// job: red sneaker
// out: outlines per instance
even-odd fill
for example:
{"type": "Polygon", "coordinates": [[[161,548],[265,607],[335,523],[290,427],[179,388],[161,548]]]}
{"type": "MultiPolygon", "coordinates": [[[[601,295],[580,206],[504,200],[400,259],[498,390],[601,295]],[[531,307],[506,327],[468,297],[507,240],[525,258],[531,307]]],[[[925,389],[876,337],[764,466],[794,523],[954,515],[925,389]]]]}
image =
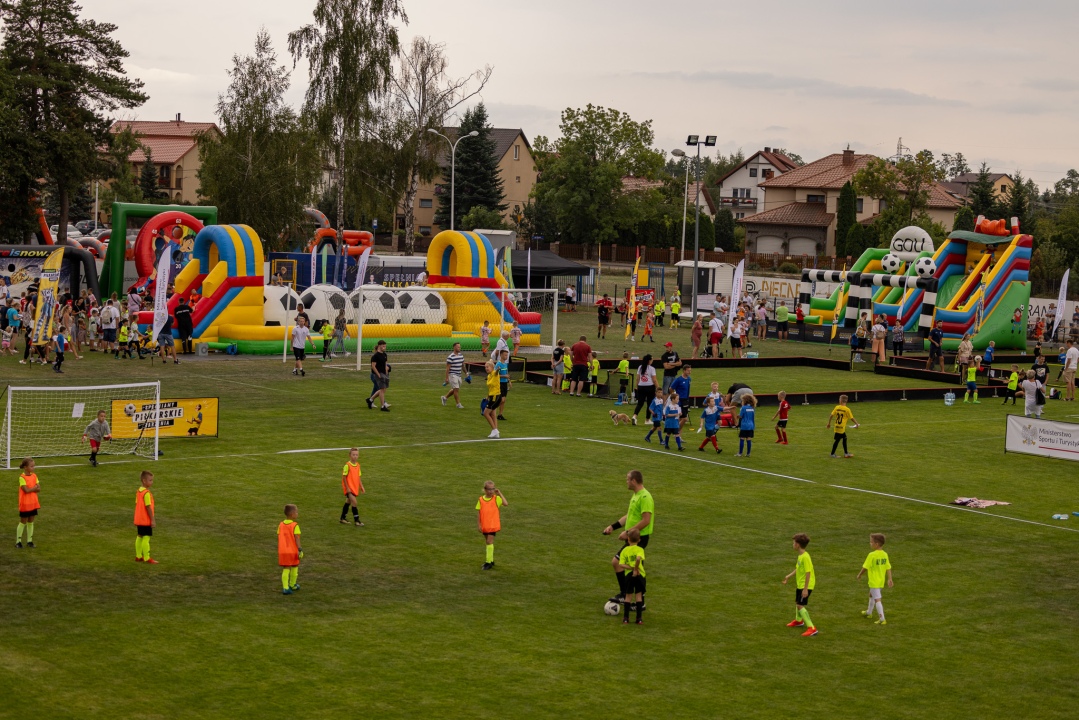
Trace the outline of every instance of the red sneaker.
{"type": "Polygon", "coordinates": [[[804,626],[804,622],[799,620],[794,620],[792,621],[785,626],[789,627],[800,627],[804,626]]]}
{"type": "Polygon", "coordinates": [[[810,637],[816,635],[819,631],[814,627],[810,627],[801,635],[804,637],[810,637]]]}
{"type": "Polygon", "coordinates": [[[140,557],[136,557],[135,560],[137,562],[143,562],[143,559],[140,557]]]}
{"type": "Polygon", "coordinates": [[[778,438],[775,442],[775,444],[782,444],[783,441],[779,439],[778,438]]]}
{"type": "Polygon", "coordinates": [[[151,558],[150,559],[146,559],[145,562],[148,564],[158,564],[158,561],[155,560],[151,558]]]}
{"type": "Polygon", "coordinates": [[[780,443],[784,445],[788,445],[788,441],[784,440],[780,443]]]}

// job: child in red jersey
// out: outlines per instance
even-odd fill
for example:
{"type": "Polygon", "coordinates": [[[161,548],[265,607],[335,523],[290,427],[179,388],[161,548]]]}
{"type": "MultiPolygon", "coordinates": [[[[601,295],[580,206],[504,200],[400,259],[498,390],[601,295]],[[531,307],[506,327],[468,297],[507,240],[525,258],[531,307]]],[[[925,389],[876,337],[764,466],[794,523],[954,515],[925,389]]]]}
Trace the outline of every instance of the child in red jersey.
{"type": "Polygon", "coordinates": [[[786,391],[780,391],[777,396],[779,403],[778,411],[773,415],[773,420],[778,419],[775,428],[777,435],[776,443],[787,445],[788,441],[786,431],[790,404],[786,399],[786,391]]]}

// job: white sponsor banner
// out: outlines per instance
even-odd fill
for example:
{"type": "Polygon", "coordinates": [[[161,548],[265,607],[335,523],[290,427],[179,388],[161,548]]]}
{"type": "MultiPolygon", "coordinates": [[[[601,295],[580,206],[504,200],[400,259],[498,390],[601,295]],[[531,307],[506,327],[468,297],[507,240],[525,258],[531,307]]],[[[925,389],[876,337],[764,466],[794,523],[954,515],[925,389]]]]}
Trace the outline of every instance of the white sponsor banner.
{"type": "Polygon", "coordinates": [[[1075,461],[1079,460],[1079,424],[1032,418],[1009,414],[1007,418],[1006,435],[1006,452],[1022,453],[1075,461]]]}
{"type": "MultiPolygon", "coordinates": [[[[801,280],[800,276],[795,278],[783,278],[747,275],[744,282],[744,292],[753,295],[758,295],[762,299],[769,299],[798,301],[801,280]]],[[[829,297],[839,285],[835,283],[819,281],[815,283],[814,297],[829,297]]]]}
{"type": "MultiPolygon", "coordinates": [[[[1070,268],[1067,268],[1062,278],[1058,298],[1056,305],[1062,310],[1066,307],[1066,298],[1070,273],[1070,268]]],[[[1064,316],[1063,311],[1056,314],[1049,336],[1053,337],[1064,316]]]]}
{"type": "Polygon", "coordinates": [[[731,298],[729,305],[729,316],[727,322],[727,334],[730,338],[737,313],[738,305],[745,293],[743,279],[745,259],[739,262],[735,269],[732,281],[731,298]]]}
{"type": "Polygon", "coordinates": [[[153,315],[152,338],[156,340],[164,327],[169,315],[167,291],[170,280],[169,276],[172,266],[172,251],[173,247],[171,243],[167,243],[161,254],[158,265],[155,280],[154,311],[153,315]]]}

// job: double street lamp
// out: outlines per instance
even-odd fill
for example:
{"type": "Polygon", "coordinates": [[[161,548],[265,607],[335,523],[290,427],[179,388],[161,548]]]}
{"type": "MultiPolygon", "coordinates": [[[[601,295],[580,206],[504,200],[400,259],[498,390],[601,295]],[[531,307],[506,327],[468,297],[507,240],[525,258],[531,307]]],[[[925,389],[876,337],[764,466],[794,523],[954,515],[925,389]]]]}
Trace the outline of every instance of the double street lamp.
{"type": "MultiPolygon", "coordinates": [[[[691,310],[692,318],[696,320],[698,309],[697,305],[699,265],[699,226],[700,204],[700,146],[712,147],[716,145],[717,136],[710,135],[701,140],[699,135],[689,135],[686,142],[686,146],[695,146],[697,151],[695,175],[696,189],[695,212],[695,234],[691,310]]],[[[681,157],[686,157],[686,153],[677,148],[672,154],[681,157]]],[[[687,204],[688,202],[688,167],[687,169],[687,204]]],[[[685,223],[685,209],[684,217],[683,228],[685,223]]],[[[683,244],[684,242],[684,229],[683,231],[683,244]]]]}
{"type": "Polygon", "coordinates": [[[466,135],[460,137],[455,141],[449,140],[451,139],[431,127],[427,132],[443,138],[451,145],[451,197],[450,220],[450,231],[454,230],[455,216],[455,194],[454,190],[455,174],[455,155],[457,144],[464,139],[470,137],[476,137],[480,134],[474,130],[466,135]]]}

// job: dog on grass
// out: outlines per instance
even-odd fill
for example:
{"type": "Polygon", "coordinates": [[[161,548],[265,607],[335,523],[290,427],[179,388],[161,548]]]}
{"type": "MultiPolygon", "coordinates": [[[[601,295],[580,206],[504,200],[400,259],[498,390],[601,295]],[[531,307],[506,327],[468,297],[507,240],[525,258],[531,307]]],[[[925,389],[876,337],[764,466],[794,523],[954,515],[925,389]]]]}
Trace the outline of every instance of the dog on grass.
{"type": "Polygon", "coordinates": [[[631,418],[624,413],[618,413],[613,409],[608,411],[614,425],[617,426],[621,424],[630,425],[632,424],[631,418]]]}

